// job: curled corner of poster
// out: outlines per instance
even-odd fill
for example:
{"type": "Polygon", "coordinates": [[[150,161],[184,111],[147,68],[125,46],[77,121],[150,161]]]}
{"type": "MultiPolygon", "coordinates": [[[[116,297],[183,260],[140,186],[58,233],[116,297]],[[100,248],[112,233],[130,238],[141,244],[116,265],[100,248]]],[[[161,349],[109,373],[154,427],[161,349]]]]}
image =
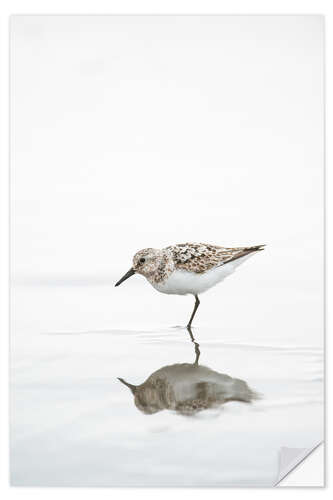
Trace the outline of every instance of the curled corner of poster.
{"type": "Polygon", "coordinates": [[[279,462],[277,479],[274,486],[276,486],[291,472],[302,462],[316,449],[324,442],[320,441],[313,446],[309,448],[297,448],[281,447],[279,454],[279,462]]]}

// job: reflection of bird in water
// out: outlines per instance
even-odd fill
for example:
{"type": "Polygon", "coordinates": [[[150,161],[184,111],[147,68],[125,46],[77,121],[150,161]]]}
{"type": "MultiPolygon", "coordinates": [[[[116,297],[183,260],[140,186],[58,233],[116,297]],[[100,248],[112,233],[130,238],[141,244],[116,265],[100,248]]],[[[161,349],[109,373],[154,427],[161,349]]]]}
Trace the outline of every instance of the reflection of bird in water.
{"type": "Polygon", "coordinates": [[[200,411],[212,408],[216,408],[230,401],[238,401],[249,403],[259,396],[250,389],[246,382],[215,371],[198,363],[200,354],[199,345],[193,340],[192,331],[188,330],[195,345],[196,358],[194,363],[180,363],[162,367],[149,376],[146,381],[139,385],[133,385],[120,378],[118,379],[130,389],[134,396],[134,402],[138,409],[147,414],[152,414],[165,409],[174,411],[183,415],[193,415],[200,411]]]}

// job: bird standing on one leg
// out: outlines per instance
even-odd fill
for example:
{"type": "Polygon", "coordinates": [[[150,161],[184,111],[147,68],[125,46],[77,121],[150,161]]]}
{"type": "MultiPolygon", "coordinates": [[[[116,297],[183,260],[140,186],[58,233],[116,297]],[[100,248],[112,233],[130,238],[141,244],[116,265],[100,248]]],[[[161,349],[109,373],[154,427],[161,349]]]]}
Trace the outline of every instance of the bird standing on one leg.
{"type": "Polygon", "coordinates": [[[232,248],[200,243],[185,243],[171,246],[161,249],[146,248],[136,253],[133,259],[133,266],[114,286],[118,286],[135,273],[144,275],[155,289],[163,293],[181,295],[192,294],[195,298],[194,308],[187,326],[190,327],[200,303],[198,295],[206,291],[230,275],[242,262],[255,253],[264,249],[264,245],[232,248]]]}

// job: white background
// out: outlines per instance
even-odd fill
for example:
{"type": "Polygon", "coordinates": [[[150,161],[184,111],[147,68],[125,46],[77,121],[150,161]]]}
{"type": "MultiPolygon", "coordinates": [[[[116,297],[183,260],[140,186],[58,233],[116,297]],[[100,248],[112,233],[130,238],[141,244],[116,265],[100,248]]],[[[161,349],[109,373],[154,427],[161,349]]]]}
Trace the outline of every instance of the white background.
{"type": "MultiPolygon", "coordinates": [[[[200,9],[197,9],[197,11],[202,11],[201,7],[200,9]]],[[[149,9],[148,7],[148,12],[150,11],[151,13],[151,8],[149,9]]],[[[267,7],[265,7],[264,10],[267,11],[267,7]]],[[[123,5],[121,10],[123,11],[123,7],[124,9],[123,5]]],[[[289,10],[290,8],[290,2],[289,4],[289,10]]],[[[212,11],[216,10],[212,8],[212,11]]],[[[302,492],[302,496],[304,493],[305,492],[302,492]]],[[[316,5],[318,6],[319,4],[317,3],[316,5]]],[[[68,9],[68,5],[67,3],[67,7],[68,9]]],[[[193,9],[193,5],[192,3],[192,7],[193,9]]],[[[280,7],[281,9],[281,5],[280,3],[280,7]]],[[[259,10],[260,12],[260,8],[259,6],[259,10]]],[[[43,11],[45,8],[44,6],[43,11]]],[[[163,10],[164,12],[166,11],[164,10],[163,10]]],[[[175,12],[175,10],[172,11],[175,12]]],[[[4,200],[6,198],[5,196],[4,200]]],[[[38,12],[38,7],[37,10],[38,12]]],[[[65,12],[64,10],[63,12],[65,12]]],[[[3,435],[5,435],[4,433],[3,435]]],[[[303,4],[304,6],[304,3],[303,4]]],[[[262,13],[262,10],[261,11],[262,13]]],[[[6,174],[5,175],[6,177],[6,174]]]]}

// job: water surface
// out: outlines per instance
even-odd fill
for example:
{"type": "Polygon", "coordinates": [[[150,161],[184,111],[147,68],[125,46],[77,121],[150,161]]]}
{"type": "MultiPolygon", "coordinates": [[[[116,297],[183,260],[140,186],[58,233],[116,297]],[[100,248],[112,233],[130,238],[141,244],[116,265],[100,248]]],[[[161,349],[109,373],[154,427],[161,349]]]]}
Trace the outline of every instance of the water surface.
{"type": "Polygon", "coordinates": [[[286,342],[261,331],[251,334],[242,327],[241,317],[235,325],[205,326],[193,327],[192,332],[180,326],[119,326],[107,328],[102,316],[97,318],[95,328],[85,328],[90,307],[96,318],[96,305],[107,292],[99,289],[94,299],[92,292],[60,287],[25,287],[17,288],[14,303],[21,314],[15,316],[12,343],[11,478],[14,485],[39,486],[271,486],[277,477],[279,447],[312,447],[322,439],[322,348],[314,343],[286,342]],[[71,301],[79,302],[83,312],[81,318],[71,301]]]}

